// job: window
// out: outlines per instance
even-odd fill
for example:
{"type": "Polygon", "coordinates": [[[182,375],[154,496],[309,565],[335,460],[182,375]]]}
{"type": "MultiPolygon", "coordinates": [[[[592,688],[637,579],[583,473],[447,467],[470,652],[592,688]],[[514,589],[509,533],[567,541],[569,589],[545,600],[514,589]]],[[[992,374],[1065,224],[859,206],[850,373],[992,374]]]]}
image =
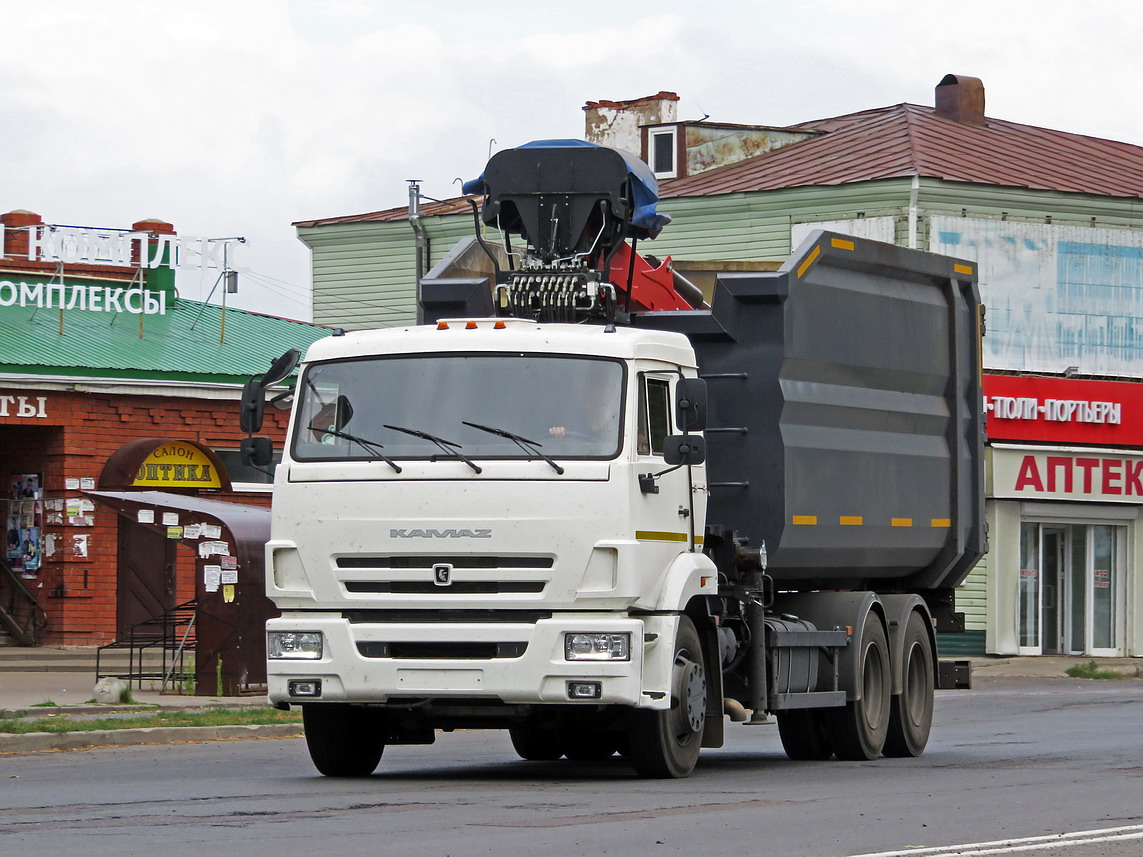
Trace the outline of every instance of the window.
{"type": "Polygon", "coordinates": [[[676,128],[669,128],[651,132],[649,136],[649,158],[652,171],[657,178],[673,178],[677,176],[676,155],[676,128]]]}
{"type": "Polygon", "coordinates": [[[625,374],[624,363],[612,359],[513,353],[451,354],[420,354],[333,361],[310,366],[302,378],[294,413],[293,456],[297,461],[378,460],[380,453],[394,460],[436,460],[449,457],[453,449],[473,459],[535,459],[535,446],[554,459],[611,459],[620,451],[625,374]]]}
{"type": "Polygon", "coordinates": [[[665,437],[670,433],[670,405],[669,380],[662,378],[644,377],[639,392],[638,454],[644,455],[653,454],[662,455],[665,437]]]}
{"type": "Polygon", "coordinates": [[[239,450],[214,449],[215,453],[224,465],[232,483],[236,486],[243,484],[268,485],[273,483],[273,474],[282,457],[280,450],[275,450],[273,462],[266,469],[268,473],[251,466],[243,464],[239,450]]]}

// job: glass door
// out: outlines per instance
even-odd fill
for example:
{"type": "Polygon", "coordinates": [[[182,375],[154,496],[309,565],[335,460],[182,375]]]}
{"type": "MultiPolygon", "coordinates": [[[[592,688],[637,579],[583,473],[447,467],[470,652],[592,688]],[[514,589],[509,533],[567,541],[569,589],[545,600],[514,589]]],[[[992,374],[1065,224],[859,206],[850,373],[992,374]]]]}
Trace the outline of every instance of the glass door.
{"type": "Polygon", "coordinates": [[[1120,561],[1125,552],[1126,527],[1100,524],[1057,524],[1022,522],[1018,587],[1018,650],[1020,654],[1064,654],[1114,656],[1122,653],[1121,635],[1122,594],[1120,561]]]}
{"type": "Polygon", "coordinates": [[[1121,553],[1120,543],[1125,541],[1125,527],[1099,525],[1088,527],[1090,544],[1089,557],[1091,591],[1088,623],[1091,654],[1116,655],[1121,653],[1117,625],[1120,569],[1118,559],[1121,553]]]}
{"type": "Polygon", "coordinates": [[[1020,561],[1018,584],[1018,652],[1023,655],[1037,655],[1041,653],[1041,622],[1042,604],[1040,534],[1040,525],[1024,521],[1021,526],[1020,561]]]}

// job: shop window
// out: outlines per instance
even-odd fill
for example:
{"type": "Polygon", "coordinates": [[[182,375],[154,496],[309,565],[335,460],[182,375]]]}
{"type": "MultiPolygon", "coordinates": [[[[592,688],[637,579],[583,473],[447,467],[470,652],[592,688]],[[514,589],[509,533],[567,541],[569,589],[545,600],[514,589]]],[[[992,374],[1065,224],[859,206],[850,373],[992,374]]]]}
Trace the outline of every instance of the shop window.
{"type": "Polygon", "coordinates": [[[280,451],[275,451],[273,461],[265,470],[246,465],[242,462],[239,450],[214,449],[215,454],[219,457],[225,466],[235,490],[242,490],[242,485],[261,486],[273,484],[274,474],[282,456],[280,451]]]}

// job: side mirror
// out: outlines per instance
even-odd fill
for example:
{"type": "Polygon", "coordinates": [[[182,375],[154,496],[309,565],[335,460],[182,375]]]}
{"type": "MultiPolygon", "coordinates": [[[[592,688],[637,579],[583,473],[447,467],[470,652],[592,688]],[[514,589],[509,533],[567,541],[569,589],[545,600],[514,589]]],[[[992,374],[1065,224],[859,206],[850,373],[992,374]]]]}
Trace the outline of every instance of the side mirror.
{"type": "Polygon", "coordinates": [[[296,349],[289,349],[286,353],[273,361],[270,368],[263,376],[260,383],[263,388],[271,386],[287,378],[297,366],[300,360],[300,351],[296,349]]]}
{"type": "Polygon", "coordinates": [[[707,389],[705,380],[696,378],[683,378],[676,383],[676,421],[679,427],[685,431],[702,431],[706,428],[707,410],[707,389]]]}
{"type": "Polygon", "coordinates": [[[664,439],[663,453],[665,462],[669,465],[698,465],[706,461],[706,447],[705,438],[698,435],[671,435],[664,439]]]}
{"type": "Polygon", "coordinates": [[[354,410],[348,398],[344,395],[339,395],[336,400],[336,410],[334,428],[339,431],[343,429],[351,420],[354,414],[354,410]]]}
{"type": "Polygon", "coordinates": [[[241,430],[249,435],[261,430],[263,421],[265,406],[265,396],[263,384],[258,379],[251,379],[244,384],[240,405],[239,422],[241,430]]]}
{"type": "Polygon", "coordinates": [[[263,436],[249,436],[241,439],[240,450],[240,458],[243,464],[247,466],[267,467],[273,462],[273,446],[270,438],[263,436]]]}

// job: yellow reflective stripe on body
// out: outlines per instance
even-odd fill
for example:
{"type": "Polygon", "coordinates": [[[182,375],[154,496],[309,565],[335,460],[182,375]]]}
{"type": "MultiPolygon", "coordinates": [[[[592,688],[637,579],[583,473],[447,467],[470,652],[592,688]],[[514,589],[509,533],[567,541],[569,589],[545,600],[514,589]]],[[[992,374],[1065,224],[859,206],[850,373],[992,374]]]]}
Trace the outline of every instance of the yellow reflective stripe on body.
{"type": "Polygon", "coordinates": [[[855,241],[836,238],[832,238],[831,241],[831,247],[838,249],[842,249],[851,251],[855,249],[855,241]]]}
{"type": "MultiPolygon", "coordinates": [[[[689,540],[689,535],[685,533],[654,531],[636,531],[635,536],[636,540],[664,541],[673,542],[685,542],[689,540]]],[[[696,538],[696,542],[700,540],[696,538]]]]}
{"type": "Polygon", "coordinates": [[[820,245],[817,245],[797,269],[797,275],[800,279],[820,254],[821,250],[820,245]]]}

